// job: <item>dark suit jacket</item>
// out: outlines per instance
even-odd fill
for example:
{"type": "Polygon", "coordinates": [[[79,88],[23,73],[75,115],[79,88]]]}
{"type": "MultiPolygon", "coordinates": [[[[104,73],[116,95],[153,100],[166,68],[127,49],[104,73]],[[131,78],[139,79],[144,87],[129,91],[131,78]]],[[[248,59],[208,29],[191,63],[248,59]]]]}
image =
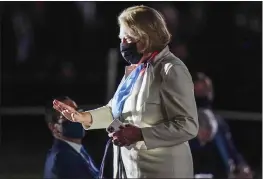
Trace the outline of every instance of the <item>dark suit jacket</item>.
{"type": "MultiPolygon", "coordinates": [[[[236,166],[241,165],[246,165],[246,163],[242,156],[238,153],[236,148],[232,140],[231,133],[228,125],[222,117],[218,115],[215,115],[215,119],[217,120],[218,126],[218,130],[213,140],[207,143],[203,146],[201,146],[198,139],[196,138],[190,141],[190,145],[192,150],[194,165],[195,174],[200,173],[212,173],[214,176],[214,178],[228,178],[229,173],[230,171],[230,167],[228,163],[230,159],[234,161],[236,166]],[[217,140],[220,139],[220,142],[217,140]]],[[[209,117],[204,113],[202,108],[198,110],[199,121],[204,119],[209,117]]],[[[205,110],[209,108],[204,108],[205,110]]]]}
{"type": "Polygon", "coordinates": [[[45,165],[44,174],[44,178],[47,179],[90,179],[94,178],[91,173],[89,169],[88,165],[84,158],[78,153],[68,144],[65,142],[61,140],[55,139],[54,143],[47,156],[45,165]]]}

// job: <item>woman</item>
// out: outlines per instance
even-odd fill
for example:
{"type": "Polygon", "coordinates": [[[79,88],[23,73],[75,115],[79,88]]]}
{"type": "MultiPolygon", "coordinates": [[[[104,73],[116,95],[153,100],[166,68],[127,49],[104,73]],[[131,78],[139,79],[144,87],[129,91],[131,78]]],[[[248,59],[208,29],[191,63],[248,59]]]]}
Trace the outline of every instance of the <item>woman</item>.
{"type": "Polygon", "coordinates": [[[197,111],[194,96],[192,79],[185,65],[169,51],[168,45],[171,37],[168,31],[164,20],[158,11],[146,6],[134,6],[123,11],[118,18],[120,28],[120,32],[119,36],[121,40],[120,50],[122,55],[131,65],[127,68],[123,79],[109,104],[100,108],[82,113],[79,113],[68,106],[58,101],[54,101],[54,108],[61,112],[66,118],[73,121],[82,123],[85,129],[107,128],[114,119],[118,119],[129,124],[115,132],[109,134],[116,146],[114,146],[114,177],[121,178],[125,177],[132,178],[193,178],[193,168],[192,157],[188,142],[197,135],[198,128],[197,111]],[[117,147],[121,147],[119,151],[117,147]]]}

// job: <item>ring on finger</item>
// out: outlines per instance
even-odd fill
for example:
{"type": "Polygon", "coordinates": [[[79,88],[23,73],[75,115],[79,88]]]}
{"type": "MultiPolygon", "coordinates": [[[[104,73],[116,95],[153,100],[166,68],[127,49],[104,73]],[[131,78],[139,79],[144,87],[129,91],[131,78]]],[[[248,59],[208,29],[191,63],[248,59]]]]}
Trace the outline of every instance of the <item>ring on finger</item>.
{"type": "Polygon", "coordinates": [[[74,117],[75,113],[71,113],[71,118],[74,123],[76,121],[74,117]]]}

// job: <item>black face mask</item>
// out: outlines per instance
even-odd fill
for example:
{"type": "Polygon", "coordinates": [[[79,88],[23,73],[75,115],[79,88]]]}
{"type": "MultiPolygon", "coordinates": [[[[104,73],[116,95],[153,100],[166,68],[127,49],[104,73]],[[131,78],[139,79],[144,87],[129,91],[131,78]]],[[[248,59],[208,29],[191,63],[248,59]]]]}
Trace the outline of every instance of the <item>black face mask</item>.
{"type": "Polygon", "coordinates": [[[211,100],[207,97],[198,97],[196,96],[195,98],[197,106],[198,108],[202,107],[200,108],[210,108],[212,104],[212,100],[211,100]]]}
{"type": "Polygon", "coordinates": [[[121,43],[120,46],[120,51],[123,57],[128,63],[133,64],[138,64],[141,59],[143,55],[137,52],[137,50],[136,43],[121,43]]]}
{"type": "Polygon", "coordinates": [[[81,124],[76,122],[72,122],[67,120],[67,121],[62,122],[62,132],[63,136],[76,139],[81,139],[85,136],[85,132],[81,124]]]}

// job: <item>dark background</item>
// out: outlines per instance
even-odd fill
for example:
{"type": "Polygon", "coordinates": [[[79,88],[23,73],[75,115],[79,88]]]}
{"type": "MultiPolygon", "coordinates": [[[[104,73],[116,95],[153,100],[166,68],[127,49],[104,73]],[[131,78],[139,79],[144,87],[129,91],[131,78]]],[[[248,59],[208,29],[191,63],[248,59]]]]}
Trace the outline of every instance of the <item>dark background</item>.
{"type": "MultiPolygon", "coordinates": [[[[158,7],[161,11],[168,12],[167,6],[168,2],[93,2],[96,6],[96,14],[93,20],[86,21],[76,2],[1,2],[0,6],[1,14],[1,63],[2,85],[1,92],[2,98],[1,105],[6,107],[25,106],[51,106],[50,101],[57,96],[68,95],[81,105],[105,104],[107,101],[106,96],[107,54],[110,48],[118,48],[119,44],[118,33],[117,16],[123,9],[136,4],[143,4],[158,7]],[[27,52],[25,57],[19,53],[18,49],[23,52],[27,52]],[[28,47],[26,51],[23,47],[28,47]],[[19,44],[28,44],[19,46],[19,44]]],[[[214,109],[250,112],[261,112],[262,76],[261,72],[262,62],[262,17],[262,2],[169,2],[169,7],[173,8],[175,15],[174,19],[167,21],[174,39],[170,45],[172,51],[184,61],[191,72],[201,71],[206,73],[213,80],[215,91],[214,109]]],[[[45,154],[52,144],[52,137],[47,128],[43,116],[35,116],[26,115],[12,117],[2,116],[2,131],[3,138],[0,156],[0,173],[29,173],[38,174],[42,172],[45,154]]],[[[261,147],[262,143],[261,132],[262,121],[240,121],[227,119],[233,134],[235,144],[253,169],[261,171],[261,147]]],[[[87,132],[85,143],[99,165],[107,138],[106,132],[101,130],[87,132]]],[[[118,64],[119,68],[117,82],[123,74],[125,62],[120,58],[118,64]]],[[[109,156],[107,168],[108,176],[111,172],[111,160],[109,156]]],[[[169,14],[167,19],[173,16],[169,14]]]]}

